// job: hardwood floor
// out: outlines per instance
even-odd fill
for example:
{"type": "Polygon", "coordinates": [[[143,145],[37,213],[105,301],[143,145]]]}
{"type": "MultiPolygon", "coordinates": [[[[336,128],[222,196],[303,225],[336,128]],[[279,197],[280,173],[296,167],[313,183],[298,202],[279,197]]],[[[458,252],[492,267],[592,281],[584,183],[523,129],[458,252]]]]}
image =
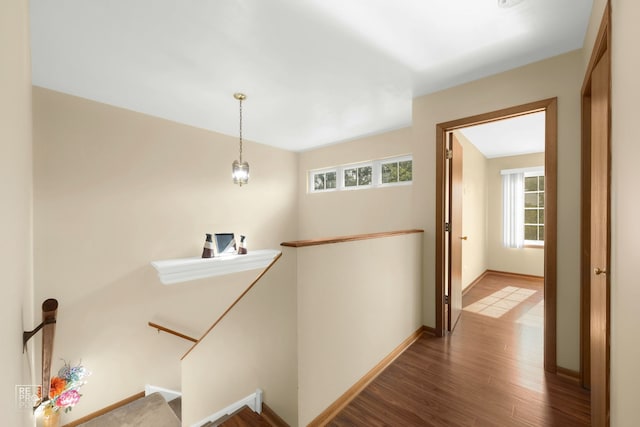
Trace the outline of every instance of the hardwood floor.
{"type": "Polygon", "coordinates": [[[335,426],[590,426],[589,393],[569,380],[545,373],[543,369],[543,294],[542,281],[537,279],[516,279],[508,276],[489,274],[463,297],[464,312],[453,334],[444,338],[438,338],[425,334],[380,375],[328,425],[335,426]]]}

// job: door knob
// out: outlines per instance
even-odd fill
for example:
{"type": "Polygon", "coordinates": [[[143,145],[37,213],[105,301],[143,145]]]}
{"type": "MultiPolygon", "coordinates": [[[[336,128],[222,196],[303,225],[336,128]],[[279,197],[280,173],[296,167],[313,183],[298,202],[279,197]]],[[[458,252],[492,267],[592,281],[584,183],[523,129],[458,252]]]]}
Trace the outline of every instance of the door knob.
{"type": "Polygon", "coordinates": [[[468,238],[468,236],[461,236],[460,239],[463,240],[467,240],[468,238]]]}
{"type": "Polygon", "coordinates": [[[597,266],[594,270],[595,275],[600,275],[608,273],[604,270],[598,267],[597,266]]]}

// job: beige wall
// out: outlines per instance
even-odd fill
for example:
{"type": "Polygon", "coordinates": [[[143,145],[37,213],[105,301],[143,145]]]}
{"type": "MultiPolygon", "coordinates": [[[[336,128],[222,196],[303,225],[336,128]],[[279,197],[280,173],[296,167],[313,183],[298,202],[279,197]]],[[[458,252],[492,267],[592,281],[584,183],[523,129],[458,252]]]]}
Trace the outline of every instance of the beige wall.
{"type": "Polygon", "coordinates": [[[250,394],[260,387],[264,393],[263,397],[267,404],[291,426],[296,426],[298,420],[297,395],[296,258],[293,252],[282,257],[212,331],[182,362],[183,425],[192,425],[250,394]]]}
{"type": "Polygon", "coordinates": [[[165,334],[160,335],[146,325],[148,321],[155,321],[191,335],[199,336],[253,279],[255,273],[244,273],[167,286],[161,284],[150,261],[201,255],[205,232],[236,232],[248,235],[249,250],[260,248],[277,248],[282,240],[295,239],[297,226],[297,154],[252,143],[246,143],[245,156],[252,168],[252,181],[241,188],[231,182],[230,163],[237,157],[237,139],[39,88],[34,88],[35,270],[36,298],[57,297],[60,303],[54,360],[82,361],[94,373],[83,391],[84,397],[71,414],[63,415],[64,422],[80,417],[105,405],[141,391],[146,383],[174,389],[180,389],[180,357],[190,344],[165,334]]]}
{"type": "Polygon", "coordinates": [[[288,257],[296,251],[298,264],[298,373],[299,425],[306,425],[324,410],[403,341],[421,326],[422,234],[412,234],[384,238],[293,249],[285,248],[284,256],[288,257]]]}
{"type": "Polygon", "coordinates": [[[489,213],[488,217],[489,231],[488,249],[489,253],[489,269],[500,271],[539,276],[544,276],[544,250],[540,248],[526,248],[516,249],[504,247],[502,241],[503,228],[502,211],[502,178],[499,171],[507,169],[544,166],[544,153],[489,159],[488,164],[488,183],[489,187],[488,204],[489,213]]]}
{"type": "Polygon", "coordinates": [[[435,284],[434,269],[435,251],[434,228],[441,225],[435,223],[435,124],[547,98],[558,97],[558,261],[558,271],[557,362],[559,366],[574,370],[579,370],[579,223],[578,218],[579,206],[580,158],[580,103],[579,96],[583,58],[581,50],[570,53],[415,99],[413,106],[413,153],[414,157],[413,210],[414,216],[413,225],[426,229],[424,253],[425,288],[424,293],[424,323],[429,326],[435,326],[435,284]]]}
{"type": "Polygon", "coordinates": [[[299,186],[299,208],[300,216],[299,239],[409,228],[421,228],[425,230],[424,243],[424,325],[435,326],[435,304],[433,298],[435,291],[434,263],[435,257],[435,125],[439,123],[551,97],[558,97],[558,160],[559,164],[558,177],[558,345],[557,362],[559,366],[574,370],[579,370],[579,223],[576,216],[579,209],[579,192],[575,191],[580,181],[580,111],[579,96],[583,59],[582,50],[570,53],[436,93],[416,98],[413,107],[413,127],[318,149],[300,154],[299,181],[306,184],[308,170],[408,153],[414,155],[414,179],[413,186],[355,191],[308,194],[306,186],[299,186]]]}
{"type": "MultiPolygon", "coordinates": [[[[612,221],[611,264],[609,269],[611,273],[611,425],[623,427],[640,425],[640,414],[638,410],[637,388],[640,381],[640,342],[637,337],[640,320],[638,305],[640,298],[640,265],[639,261],[640,247],[640,230],[637,213],[640,209],[640,200],[638,196],[640,145],[637,138],[638,124],[638,101],[640,94],[638,75],[640,60],[637,49],[640,38],[640,4],[633,0],[614,0],[612,6],[612,161],[612,221]]],[[[599,13],[594,18],[599,22],[599,13]]]]}
{"type": "Polygon", "coordinates": [[[488,269],[488,219],[488,205],[487,200],[488,196],[487,179],[487,159],[461,132],[454,131],[463,148],[463,194],[462,235],[469,237],[462,245],[462,286],[463,290],[488,269]]]}
{"type": "Polygon", "coordinates": [[[411,228],[413,220],[411,210],[412,186],[404,186],[309,194],[307,185],[308,171],[317,169],[407,154],[411,154],[412,129],[403,129],[301,153],[299,157],[299,179],[300,185],[298,194],[299,202],[299,239],[304,239],[387,231],[411,228]]]}
{"type": "Polygon", "coordinates": [[[0,3],[0,95],[0,178],[0,197],[2,204],[0,211],[0,268],[3,273],[3,282],[0,286],[0,299],[3,304],[0,317],[0,336],[2,343],[0,354],[0,365],[3,373],[2,386],[0,390],[0,404],[3,426],[27,426],[33,424],[33,418],[29,409],[19,411],[15,405],[15,385],[34,384],[37,380],[32,374],[33,339],[26,354],[22,353],[21,331],[33,329],[32,248],[32,143],[31,120],[31,84],[28,13],[28,2],[19,0],[8,0],[0,3]]]}

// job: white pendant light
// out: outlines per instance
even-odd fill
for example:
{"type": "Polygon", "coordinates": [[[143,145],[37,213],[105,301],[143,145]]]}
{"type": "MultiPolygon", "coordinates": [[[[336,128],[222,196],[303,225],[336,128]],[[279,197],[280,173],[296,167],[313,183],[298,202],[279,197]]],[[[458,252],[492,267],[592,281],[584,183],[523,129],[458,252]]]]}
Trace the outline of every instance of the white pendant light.
{"type": "Polygon", "coordinates": [[[524,0],[498,0],[498,6],[502,8],[509,8],[514,6],[522,2],[524,0]]]}
{"type": "Polygon", "coordinates": [[[233,182],[241,186],[248,183],[249,175],[249,164],[242,159],[243,151],[242,126],[242,102],[246,99],[246,95],[241,93],[235,93],[233,97],[239,101],[239,160],[234,160],[232,164],[232,172],[233,182]]]}

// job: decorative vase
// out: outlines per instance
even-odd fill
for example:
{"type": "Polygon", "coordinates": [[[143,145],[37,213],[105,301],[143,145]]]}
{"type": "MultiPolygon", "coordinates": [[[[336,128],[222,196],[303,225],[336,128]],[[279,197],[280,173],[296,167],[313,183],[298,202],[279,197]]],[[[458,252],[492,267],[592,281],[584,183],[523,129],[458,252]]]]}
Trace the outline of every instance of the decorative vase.
{"type": "Polygon", "coordinates": [[[43,412],[43,422],[42,427],[59,427],[60,417],[59,411],[54,411],[51,407],[47,407],[43,412]]]}
{"type": "Polygon", "coordinates": [[[247,236],[241,235],[240,238],[240,242],[239,246],[236,253],[240,255],[247,254],[246,237],[247,236]]]}
{"type": "Polygon", "coordinates": [[[202,254],[202,258],[213,258],[214,256],[214,248],[212,238],[212,234],[207,233],[202,254]]]}

